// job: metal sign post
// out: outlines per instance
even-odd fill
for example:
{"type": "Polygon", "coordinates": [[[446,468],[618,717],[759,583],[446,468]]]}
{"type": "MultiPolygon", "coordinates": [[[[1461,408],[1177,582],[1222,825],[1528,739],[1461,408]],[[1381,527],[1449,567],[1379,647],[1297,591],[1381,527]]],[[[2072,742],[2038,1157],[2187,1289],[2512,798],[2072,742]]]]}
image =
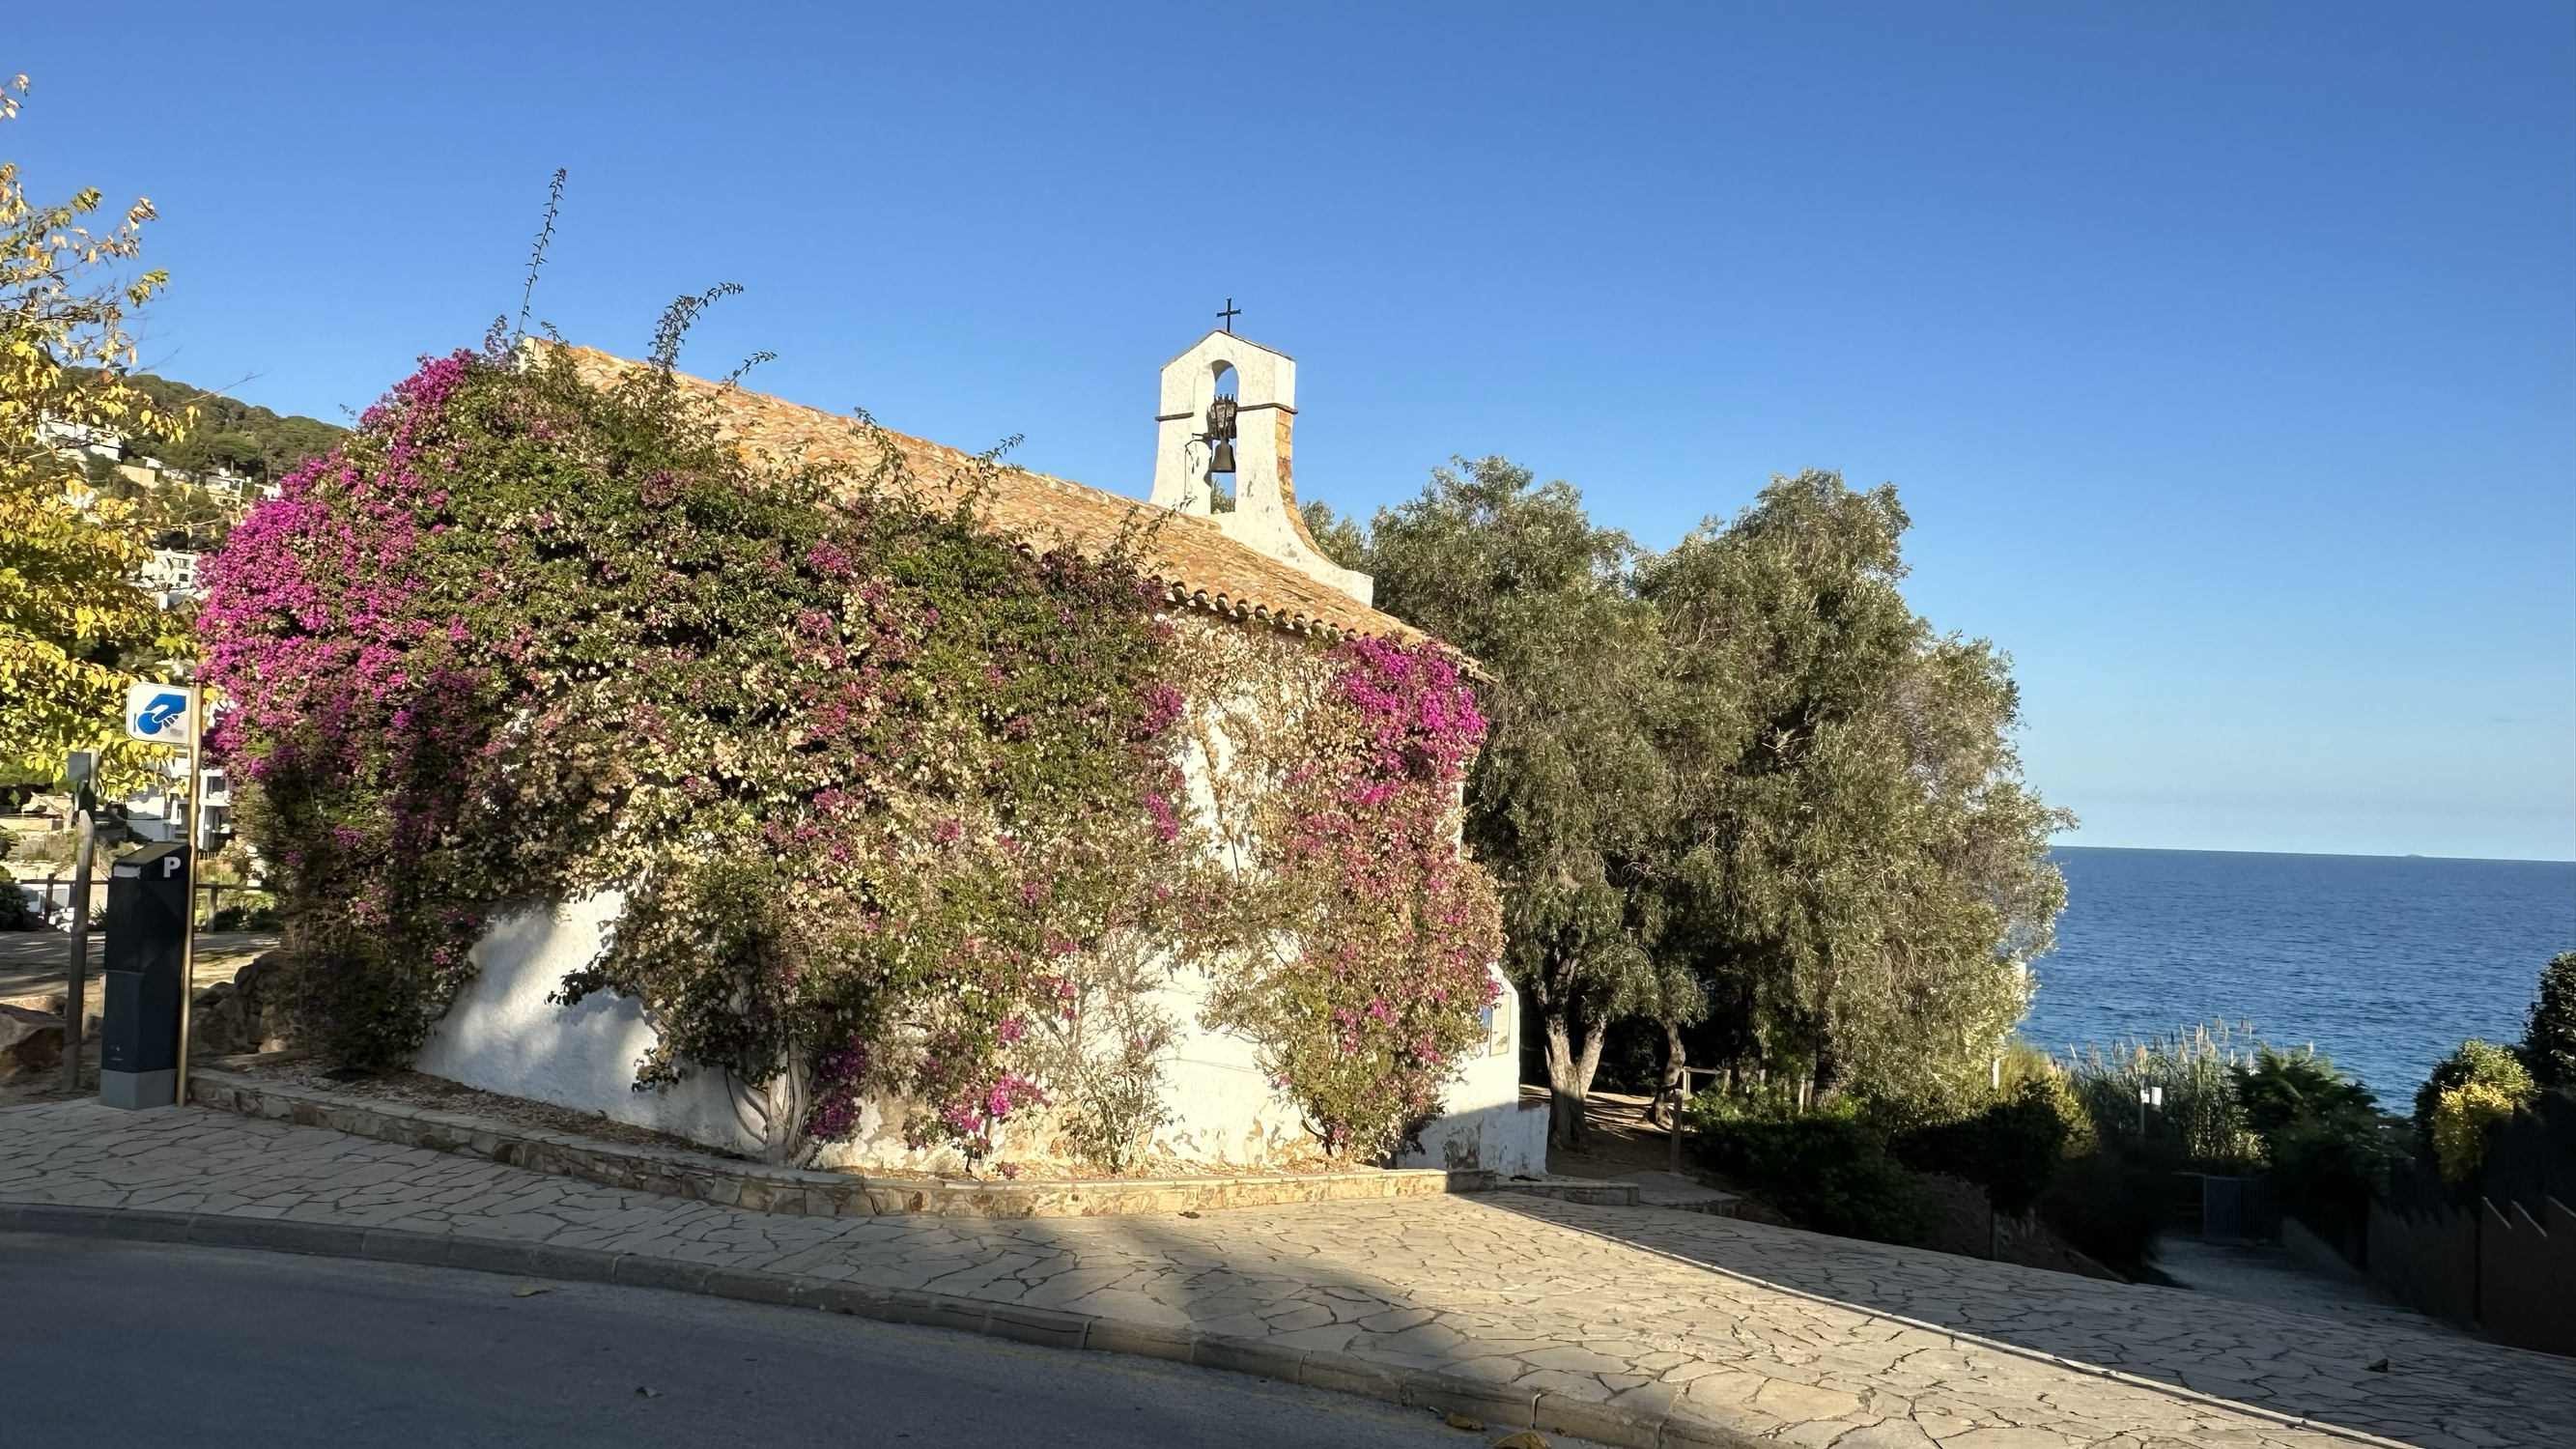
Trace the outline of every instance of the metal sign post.
{"type": "Polygon", "coordinates": [[[128,687],[125,716],[128,737],[147,743],[179,744],[185,749],[185,806],[181,826],[186,862],[186,885],[181,914],[180,992],[174,1101],[181,1106],[188,1102],[188,1061],[193,989],[194,914],[197,885],[197,807],[199,756],[202,740],[202,695],[198,686],[139,683],[128,687]]]}

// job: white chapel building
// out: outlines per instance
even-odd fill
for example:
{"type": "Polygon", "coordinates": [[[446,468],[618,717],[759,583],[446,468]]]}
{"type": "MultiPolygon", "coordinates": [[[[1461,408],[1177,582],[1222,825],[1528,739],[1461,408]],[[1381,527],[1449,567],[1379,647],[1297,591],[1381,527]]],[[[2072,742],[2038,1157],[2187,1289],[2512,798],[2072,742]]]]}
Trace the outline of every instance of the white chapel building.
{"type": "MultiPolygon", "coordinates": [[[[1114,537],[1142,512],[1160,516],[1146,551],[1175,611],[1191,610],[1231,628],[1420,640],[1421,632],[1372,607],[1372,579],[1329,560],[1309,534],[1295,501],[1292,468],[1297,366],[1292,358],[1222,329],[1211,332],[1161,369],[1151,504],[1027,470],[1006,470],[979,501],[994,526],[1041,546],[1114,537]],[[1229,500],[1211,482],[1223,448],[1234,463],[1229,500]]],[[[602,992],[569,1009],[548,1001],[566,976],[588,964],[622,901],[614,892],[498,920],[474,950],[479,974],[429,1036],[415,1069],[482,1089],[595,1113],[728,1152],[758,1156],[763,1136],[747,1097],[721,1070],[698,1070],[675,1087],[637,1092],[632,1084],[655,1031],[638,1003],[602,992]]],[[[1286,1166],[1314,1153],[1295,1106],[1257,1068],[1253,1043],[1200,1025],[1207,974],[1187,961],[1169,961],[1158,1001],[1179,1030],[1162,1072],[1168,1122],[1154,1135],[1154,1156],[1195,1172],[1286,1166]]],[[[1544,1173],[1547,1111],[1521,1105],[1519,996],[1494,967],[1500,991],[1483,1040],[1448,1086],[1440,1115],[1399,1165],[1483,1168],[1508,1175],[1544,1173]]],[[[726,435],[749,452],[826,458],[853,452],[850,418],[695,379],[682,379],[718,407],[726,435]]],[[[954,1149],[906,1150],[897,1123],[871,1108],[854,1140],[825,1146],[813,1166],[948,1172],[965,1165],[954,1149]]],[[[956,475],[972,462],[966,454],[915,438],[886,436],[922,479],[956,475]]],[[[580,363],[606,377],[637,365],[585,352],[580,363]]]]}

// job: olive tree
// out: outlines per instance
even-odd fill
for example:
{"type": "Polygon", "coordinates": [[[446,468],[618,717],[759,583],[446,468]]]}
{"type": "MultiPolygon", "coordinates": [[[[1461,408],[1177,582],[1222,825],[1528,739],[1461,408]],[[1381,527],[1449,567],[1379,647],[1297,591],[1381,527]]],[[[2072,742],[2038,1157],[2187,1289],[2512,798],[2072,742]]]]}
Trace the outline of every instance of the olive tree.
{"type": "Polygon", "coordinates": [[[1734,1060],[1858,1093],[1895,1113],[1934,1108],[1980,1080],[2033,990],[2027,962],[2047,948],[2065,885],[2045,856],[2048,835],[2073,823],[2024,786],[2012,740],[2019,706],[2007,659],[1988,642],[1938,634],[1903,599],[1900,540],[1910,523],[1891,486],[1855,492],[1836,473],[1811,471],[1775,480],[1734,520],[1707,522],[1640,571],[1640,594],[1657,608],[1669,691],[1661,740],[1671,794],[1664,952],[1688,955],[1711,985],[1712,1025],[1734,1060]]]}
{"type": "Polygon", "coordinates": [[[1656,988],[1653,935],[1660,894],[1650,859],[1668,805],[1669,777],[1655,739],[1661,645],[1652,610],[1628,585],[1636,550],[1624,534],[1592,525],[1574,488],[1561,481],[1535,486],[1533,473],[1497,456],[1437,470],[1420,496],[1376,515],[1363,554],[1380,606],[1468,651],[1481,668],[1476,690],[1492,724],[1487,743],[1468,780],[1465,835],[1472,852],[1495,874],[1504,904],[1505,970],[1528,1001],[1542,1040],[1553,1099],[1551,1137],[1565,1147],[1582,1139],[1584,1105],[1610,1023],[1638,1009],[1656,988]]]}

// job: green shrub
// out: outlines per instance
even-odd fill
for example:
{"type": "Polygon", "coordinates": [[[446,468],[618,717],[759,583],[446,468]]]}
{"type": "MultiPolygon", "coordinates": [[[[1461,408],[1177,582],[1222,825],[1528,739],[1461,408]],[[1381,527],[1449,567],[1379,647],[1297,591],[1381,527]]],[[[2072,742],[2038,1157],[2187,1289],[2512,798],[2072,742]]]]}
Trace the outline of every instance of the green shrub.
{"type": "Polygon", "coordinates": [[[2418,1129],[2428,1137],[2442,1095],[2475,1081],[2484,1081],[2493,1086],[2511,1081],[2518,1072],[2524,1081],[2530,1076],[2510,1047],[2472,1037],[2434,1066],[2415,1094],[2413,1120],[2418,1129]]]}
{"type": "Polygon", "coordinates": [[[2433,1145],[2444,1179],[2455,1184],[2466,1182],[2477,1173],[2495,1131],[2527,1100],[2486,1081],[2473,1081],[2444,1093],[2435,1112],[2431,1128],[2433,1145]]]}
{"type": "Polygon", "coordinates": [[[1945,1173],[1983,1186],[1995,1210],[2016,1217],[2028,1213],[2055,1175],[2082,1111],[2069,1092],[2052,1078],[2031,1078],[1975,1116],[1905,1132],[1891,1144],[1900,1160],[1919,1171],[1945,1173]]]}
{"type": "Polygon", "coordinates": [[[2238,1102],[2248,1128],[2266,1139],[2304,1119],[2324,1119],[2375,1110],[2375,1096],[2367,1087],[2350,1078],[2311,1046],[2292,1052],[2282,1052],[2265,1043],[2258,1043],[2253,1058],[2234,1067],[2232,1075],[2238,1102]]]}
{"type": "Polygon", "coordinates": [[[2132,1277],[2146,1276],[2147,1254],[2157,1234],[2169,1228],[2171,1219],[2170,1157],[2149,1151],[2104,1147],[2065,1162],[2038,1201],[2038,1214],[2061,1238],[2104,1265],[2132,1277]]]}
{"type": "Polygon", "coordinates": [[[2259,1043],[2253,1060],[2235,1069],[2236,1092],[2245,1120],[2260,1139],[2284,1208],[2351,1256],[2358,1256],[2365,1235],[2369,1199],[2385,1186],[2390,1165],[2404,1153],[2398,1122],[2377,1110],[2375,1094],[2311,1047],[2287,1053],[2259,1043]]]}
{"type": "Polygon", "coordinates": [[[211,932],[273,931],[279,928],[276,910],[271,904],[248,908],[236,905],[224,907],[213,915],[207,927],[211,932]]]}
{"type": "Polygon", "coordinates": [[[2543,1087],[2576,1087],[2576,951],[2556,955],[2541,973],[2538,996],[2529,1013],[2522,1052],[2523,1060],[2537,1084],[2543,1087]]]}
{"type": "Polygon", "coordinates": [[[1692,1122],[1713,1167],[1757,1194],[1800,1225],[1828,1233],[1898,1243],[1920,1242],[1926,1230],[1926,1206],[1919,1188],[1905,1168],[1890,1157],[1879,1137],[1851,1113],[1830,1111],[1785,1116],[1747,1110],[1715,1093],[1705,1093],[1691,1105],[1692,1122]]]}
{"type": "Polygon", "coordinates": [[[2520,1058],[2509,1048],[2472,1037],[2434,1069],[2417,1095],[2416,1123],[2432,1145],[2445,1180],[2457,1184],[2473,1178],[2499,1125],[2538,1095],[2539,1087],[2520,1058]]]}

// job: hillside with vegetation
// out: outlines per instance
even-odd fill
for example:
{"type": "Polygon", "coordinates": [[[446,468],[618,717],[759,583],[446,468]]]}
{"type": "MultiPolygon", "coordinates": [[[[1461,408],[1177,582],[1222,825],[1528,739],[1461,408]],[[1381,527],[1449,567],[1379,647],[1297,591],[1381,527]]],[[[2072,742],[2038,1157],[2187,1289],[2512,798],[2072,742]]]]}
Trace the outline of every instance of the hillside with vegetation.
{"type": "Polygon", "coordinates": [[[347,428],[304,415],[284,415],[183,381],[140,372],[121,380],[148,400],[154,413],[168,419],[194,418],[189,426],[137,432],[126,439],[127,461],[148,455],[170,469],[199,474],[224,472],[264,483],[283,476],[304,458],[329,451],[349,432],[347,428]]]}
{"type": "Polygon", "coordinates": [[[284,415],[181,381],[150,374],[126,374],[115,381],[146,401],[157,424],[125,433],[117,457],[92,449],[78,459],[86,485],[100,496],[130,505],[132,525],[154,548],[194,552],[218,549],[259,488],[290,472],[300,461],[335,448],[349,430],[308,416],[284,415]]]}

